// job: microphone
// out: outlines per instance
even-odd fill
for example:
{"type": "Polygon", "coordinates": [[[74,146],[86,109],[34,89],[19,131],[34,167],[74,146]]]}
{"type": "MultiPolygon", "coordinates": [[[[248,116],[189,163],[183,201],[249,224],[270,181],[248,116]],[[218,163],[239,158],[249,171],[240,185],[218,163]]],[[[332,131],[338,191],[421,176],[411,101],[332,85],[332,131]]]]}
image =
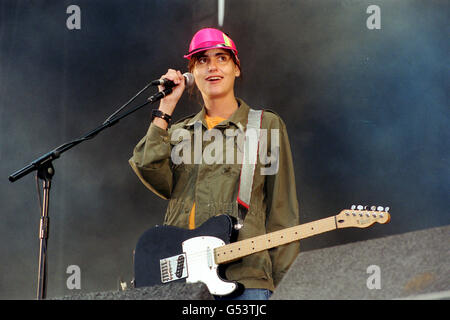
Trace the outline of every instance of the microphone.
{"type": "MultiPolygon", "coordinates": [[[[159,86],[159,85],[169,88],[176,86],[174,82],[170,80],[163,78],[165,79],[158,79],[151,82],[150,84],[154,86],[159,86]]],[[[192,73],[187,72],[183,74],[183,75],[185,79],[185,84],[186,88],[190,88],[194,83],[194,78],[192,74],[192,73]]]]}

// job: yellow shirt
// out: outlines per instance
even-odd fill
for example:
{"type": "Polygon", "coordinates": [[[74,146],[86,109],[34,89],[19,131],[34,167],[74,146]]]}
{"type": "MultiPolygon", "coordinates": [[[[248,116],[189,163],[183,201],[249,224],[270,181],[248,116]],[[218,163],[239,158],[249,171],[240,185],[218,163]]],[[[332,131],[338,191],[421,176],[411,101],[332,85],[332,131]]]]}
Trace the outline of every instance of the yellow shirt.
{"type": "MultiPolygon", "coordinates": [[[[209,130],[213,128],[218,124],[223,121],[227,119],[226,118],[218,117],[211,117],[207,115],[205,115],[205,120],[207,124],[209,130]]],[[[195,227],[195,201],[191,209],[189,217],[189,229],[194,229],[195,227]]]]}

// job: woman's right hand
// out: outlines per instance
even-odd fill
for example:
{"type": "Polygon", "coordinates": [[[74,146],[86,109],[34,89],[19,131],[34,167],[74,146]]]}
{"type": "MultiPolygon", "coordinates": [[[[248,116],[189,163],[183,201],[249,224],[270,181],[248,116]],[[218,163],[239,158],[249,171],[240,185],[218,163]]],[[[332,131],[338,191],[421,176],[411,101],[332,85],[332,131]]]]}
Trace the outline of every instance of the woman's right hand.
{"type": "MultiPolygon", "coordinates": [[[[170,80],[174,82],[176,86],[172,87],[173,92],[160,100],[159,110],[170,115],[172,115],[173,112],[185,88],[185,81],[184,77],[179,70],[168,69],[167,73],[161,76],[161,79],[166,79],[170,80]]],[[[164,90],[164,86],[157,86],[160,91],[164,90]]]]}

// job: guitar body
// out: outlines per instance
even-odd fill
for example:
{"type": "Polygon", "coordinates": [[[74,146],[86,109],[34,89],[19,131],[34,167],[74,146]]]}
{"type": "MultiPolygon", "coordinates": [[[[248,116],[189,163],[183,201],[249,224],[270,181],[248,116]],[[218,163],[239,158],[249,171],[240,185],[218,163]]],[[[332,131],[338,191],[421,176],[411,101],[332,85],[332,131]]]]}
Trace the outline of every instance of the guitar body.
{"type": "Polygon", "coordinates": [[[135,287],[159,285],[175,281],[184,281],[191,283],[200,281],[206,284],[211,294],[218,295],[228,295],[237,289],[238,284],[234,282],[223,280],[219,275],[218,265],[214,262],[214,248],[220,247],[231,242],[236,235],[234,228],[234,218],[227,215],[220,215],[210,219],[193,231],[172,226],[160,226],[149,229],[139,238],[135,251],[134,259],[135,287]]]}

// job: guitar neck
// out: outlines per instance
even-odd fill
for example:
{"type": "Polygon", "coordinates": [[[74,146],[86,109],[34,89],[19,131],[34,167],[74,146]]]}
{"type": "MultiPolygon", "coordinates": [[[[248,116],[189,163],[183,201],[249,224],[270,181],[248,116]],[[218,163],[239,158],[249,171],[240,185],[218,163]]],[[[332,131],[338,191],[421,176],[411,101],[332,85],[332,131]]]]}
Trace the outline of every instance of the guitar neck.
{"type": "Polygon", "coordinates": [[[337,229],[336,216],[332,216],[327,218],[322,219],[296,226],[247,239],[216,248],[214,252],[215,260],[217,264],[222,264],[237,260],[245,256],[258,252],[296,241],[322,233],[337,229]]]}

